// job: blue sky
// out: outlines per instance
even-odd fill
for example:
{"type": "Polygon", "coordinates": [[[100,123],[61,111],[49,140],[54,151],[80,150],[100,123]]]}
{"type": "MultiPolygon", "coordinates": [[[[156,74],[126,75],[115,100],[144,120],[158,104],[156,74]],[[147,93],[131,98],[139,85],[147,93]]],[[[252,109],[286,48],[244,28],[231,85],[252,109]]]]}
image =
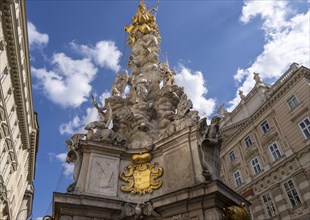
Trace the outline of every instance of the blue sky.
{"type": "MultiPolygon", "coordinates": [[[[28,28],[30,43],[34,105],[39,117],[40,131],[39,151],[37,157],[34,208],[32,218],[36,220],[45,215],[51,213],[52,191],[63,192],[72,181],[71,177],[72,166],[64,163],[66,149],[65,140],[75,132],[81,132],[86,123],[97,119],[97,114],[91,103],[90,94],[96,94],[101,101],[108,95],[116,73],[126,69],[130,48],[125,46],[127,34],[123,31],[124,26],[131,23],[131,18],[136,12],[138,1],[107,1],[103,0],[93,1],[43,1],[27,0],[28,28]]],[[[309,1],[244,1],[240,0],[222,1],[180,1],[162,0],[159,6],[157,21],[162,39],[160,56],[163,61],[167,52],[170,65],[177,73],[176,80],[178,84],[183,86],[201,115],[208,116],[215,114],[217,107],[223,103],[229,111],[239,102],[238,90],[241,89],[246,95],[254,84],[252,72],[259,72],[263,81],[271,83],[285,71],[293,61],[309,68],[309,18],[309,1]]],[[[157,1],[145,1],[148,6],[155,8],[157,1]]]]}

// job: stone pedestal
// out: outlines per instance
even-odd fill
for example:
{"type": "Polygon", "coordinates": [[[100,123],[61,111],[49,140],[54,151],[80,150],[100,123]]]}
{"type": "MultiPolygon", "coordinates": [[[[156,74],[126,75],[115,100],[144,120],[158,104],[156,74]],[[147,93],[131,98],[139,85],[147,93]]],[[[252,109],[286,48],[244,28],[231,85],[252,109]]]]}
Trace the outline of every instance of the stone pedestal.
{"type": "MultiPolygon", "coordinates": [[[[215,180],[206,182],[202,174],[202,170],[199,159],[196,132],[196,127],[189,127],[155,144],[153,151],[151,153],[152,157],[151,164],[156,162],[164,169],[164,174],[157,179],[164,181],[162,186],[158,189],[144,195],[128,193],[121,190],[121,186],[127,184],[118,177],[121,172],[126,172],[123,167],[132,163],[130,155],[140,153],[117,146],[96,142],[80,141],[80,145],[83,157],[79,177],[76,184],[75,190],[71,193],[66,194],[54,193],[53,216],[61,220],[88,220],[111,219],[119,219],[126,203],[134,205],[144,202],[150,202],[157,213],[161,215],[160,219],[222,219],[223,208],[233,205],[240,205],[242,201],[249,207],[249,203],[229,188],[219,180],[215,180]]],[[[144,216],[144,219],[157,219],[153,216],[144,216]]],[[[129,216],[122,219],[130,219],[129,216]]]]}
{"type": "MultiPolygon", "coordinates": [[[[150,216],[146,216],[142,219],[165,219],[169,220],[184,219],[200,219],[215,220],[222,219],[223,209],[234,204],[240,204],[243,202],[249,205],[249,203],[221,182],[217,180],[200,184],[190,187],[183,188],[161,196],[155,197],[149,200],[153,205],[154,210],[162,216],[158,218],[150,216]]],[[[126,202],[125,201],[115,197],[100,197],[85,195],[54,193],[54,201],[53,208],[56,219],[63,220],[95,220],[118,219],[123,209],[126,202]]],[[[135,218],[128,217],[127,219],[133,219],[135,218]]]]}

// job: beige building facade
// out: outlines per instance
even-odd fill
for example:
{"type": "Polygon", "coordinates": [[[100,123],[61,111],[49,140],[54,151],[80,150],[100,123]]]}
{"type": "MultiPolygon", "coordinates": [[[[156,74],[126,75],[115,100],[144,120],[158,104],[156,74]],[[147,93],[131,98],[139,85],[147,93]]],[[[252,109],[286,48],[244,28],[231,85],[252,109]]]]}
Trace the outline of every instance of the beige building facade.
{"type": "Polygon", "coordinates": [[[10,0],[0,0],[0,220],[7,220],[26,219],[32,214],[32,204],[34,191],[33,186],[35,164],[38,142],[38,130],[37,116],[33,109],[31,81],[30,71],[28,42],[27,23],[25,12],[25,1],[21,0],[12,1],[10,0]]]}
{"type": "Polygon", "coordinates": [[[310,109],[310,70],[303,66],[293,63],[287,71],[271,86],[261,82],[259,74],[254,73],[255,85],[248,95],[244,96],[241,90],[239,93],[241,100],[238,106],[230,113],[225,112],[221,124],[221,131],[223,142],[221,151],[222,165],[221,177],[225,183],[252,203],[251,214],[253,219],[310,219],[310,213],[310,109]]]}

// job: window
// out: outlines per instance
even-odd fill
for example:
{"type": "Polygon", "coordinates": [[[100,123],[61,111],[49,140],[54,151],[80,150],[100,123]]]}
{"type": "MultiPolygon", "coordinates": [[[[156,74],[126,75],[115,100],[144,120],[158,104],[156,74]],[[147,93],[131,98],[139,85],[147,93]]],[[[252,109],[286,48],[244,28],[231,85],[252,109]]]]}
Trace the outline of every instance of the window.
{"type": "Polygon", "coordinates": [[[234,161],[236,159],[235,156],[234,152],[232,150],[229,154],[229,157],[231,161],[234,161]]]}
{"type": "Polygon", "coordinates": [[[274,160],[275,161],[277,160],[282,156],[278,146],[276,143],[273,143],[269,148],[271,153],[274,160]]]}
{"type": "Polygon", "coordinates": [[[245,143],[247,147],[249,147],[253,144],[251,139],[248,135],[244,140],[245,143]]]}
{"type": "Polygon", "coordinates": [[[5,45],[4,40],[2,39],[0,39],[0,51],[4,51],[5,45]]]}
{"type": "Polygon", "coordinates": [[[237,188],[238,187],[242,185],[241,176],[239,171],[236,171],[234,174],[235,181],[236,183],[237,188]]]}
{"type": "Polygon", "coordinates": [[[289,182],[284,183],[284,187],[285,189],[292,206],[294,207],[302,203],[301,202],[301,201],[298,195],[294,185],[292,181],[292,180],[287,181],[289,182]]]}
{"type": "Polygon", "coordinates": [[[257,158],[255,158],[251,161],[254,172],[254,174],[259,174],[257,173],[261,172],[261,168],[259,162],[257,158]]]}
{"type": "Polygon", "coordinates": [[[268,217],[272,217],[276,215],[276,212],[272,201],[269,193],[267,193],[262,196],[262,198],[265,206],[266,212],[267,210],[268,217]]]}
{"type": "Polygon", "coordinates": [[[302,121],[299,123],[299,126],[303,133],[306,139],[310,138],[310,121],[308,116],[307,118],[306,118],[302,121]]]}
{"type": "Polygon", "coordinates": [[[261,125],[261,127],[264,133],[268,132],[270,128],[270,127],[267,121],[264,121],[261,125]]]}
{"type": "Polygon", "coordinates": [[[298,106],[299,104],[299,103],[296,97],[294,95],[290,97],[287,101],[288,104],[291,110],[298,106]]]}

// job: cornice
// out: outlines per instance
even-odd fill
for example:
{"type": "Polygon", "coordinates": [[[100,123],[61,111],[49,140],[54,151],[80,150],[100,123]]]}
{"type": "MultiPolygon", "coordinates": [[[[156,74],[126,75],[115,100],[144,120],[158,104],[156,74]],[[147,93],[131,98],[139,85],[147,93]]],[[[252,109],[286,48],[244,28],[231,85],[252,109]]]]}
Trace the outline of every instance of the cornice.
{"type": "Polygon", "coordinates": [[[224,141],[222,144],[222,147],[223,149],[230,144],[230,142],[226,142],[226,137],[230,138],[231,135],[235,134],[238,130],[240,128],[246,124],[249,120],[249,118],[247,118],[243,120],[236,123],[235,123],[223,128],[223,130],[221,127],[220,132],[222,137],[224,141]],[[230,134],[231,133],[233,134],[230,134]]]}
{"type": "MultiPolygon", "coordinates": [[[[238,138],[243,132],[257,120],[273,106],[275,102],[276,102],[281,98],[303,77],[309,77],[310,73],[309,69],[305,67],[301,67],[293,74],[292,72],[289,77],[290,78],[284,78],[287,80],[281,85],[277,86],[277,89],[273,91],[270,98],[249,118],[246,122],[241,125],[237,131],[228,138],[224,140],[224,146],[231,144],[234,140],[238,138]]],[[[230,125],[231,128],[234,125],[230,125]]],[[[226,128],[222,129],[225,131],[226,128]]]]}
{"type": "Polygon", "coordinates": [[[237,114],[243,107],[243,102],[246,103],[256,94],[258,93],[260,87],[261,88],[266,88],[264,89],[269,90],[271,86],[264,83],[260,82],[261,83],[256,83],[255,85],[247,95],[243,98],[241,100],[235,109],[229,114],[231,118],[234,118],[237,114]]]}
{"type": "Polygon", "coordinates": [[[16,105],[18,105],[17,112],[18,117],[19,121],[19,127],[21,131],[21,138],[24,148],[30,148],[30,141],[26,115],[27,113],[25,103],[25,98],[22,89],[24,87],[22,81],[22,75],[20,72],[21,66],[20,61],[18,57],[19,48],[18,35],[16,32],[16,25],[15,21],[16,21],[14,13],[11,12],[15,10],[15,8],[11,1],[7,0],[2,0],[3,16],[3,28],[5,39],[7,43],[7,49],[8,59],[11,69],[11,75],[12,83],[14,87],[14,97],[16,105]]]}
{"type": "Polygon", "coordinates": [[[20,48],[19,39],[17,31],[17,20],[16,18],[14,1],[10,0],[2,0],[1,3],[2,19],[3,25],[4,39],[6,43],[7,53],[9,65],[11,69],[10,73],[13,87],[14,87],[14,101],[18,107],[16,111],[19,122],[19,128],[20,130],[23,149],[28,149],[29,157],[28,180],[31,184],[33,182],[35,171],[35,163],[38,145],[38,133],[39,135],[37,118],[33,110],[32,87],[29,61],[30,63],[29,53],[28,36],[26,15],[25,6],[25,0],[16,1],[20,7],[20,14],[19,18],[23,39],[23,48],[20,48]],[[24,69],[27,75],[27,80],[23,81],[22,67],[20,55],[20,50],[23,50],[25,58],[24,69]],[[29,105],[29,113],[30,119],[28,122],[27,105],[29,105]],[[26,96],[24,87],[27,87],[27,101],[25,98],[26,96]],[[31,130],[29,130],[29,123],[30,123],[31,130]]]}

